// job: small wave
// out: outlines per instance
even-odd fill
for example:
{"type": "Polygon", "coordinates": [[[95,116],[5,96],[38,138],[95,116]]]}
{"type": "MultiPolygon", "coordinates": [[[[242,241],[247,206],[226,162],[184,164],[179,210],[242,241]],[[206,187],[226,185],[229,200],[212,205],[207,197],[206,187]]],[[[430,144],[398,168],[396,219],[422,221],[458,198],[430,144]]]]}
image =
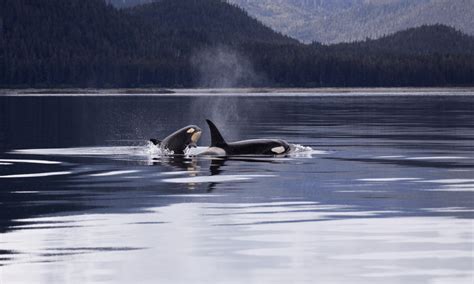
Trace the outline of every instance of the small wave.
{"type": "Polygon", "coordinates": [[[20,174],[12,175],[8,175],[0,176],[0,178],[4,179],[15,178],[27,178],[44,177],[55,176],[72,174],[68,171],[64,171],[62,172],[52,172],[38,173],[20,174]]]}
{"type": "Polygon", "coordinates": [[[440,213],[467,212],[474,212],[474,209],[463,207],[444,207],[442,208],[426,208],[422,209],[423,211],[440,213]]]}
{"type": "Polygon", "coordinates": [[[422,161],[427,160],[458,160],[469,159],[468,157],[458,156],[431,156],[429,157],[409,157],[405,159],[408,160],[418,160],[422,161]]]}
{"type": "Polygon", "coordinates": [[[115,176],[128,174],[141,172],[137,170],[122,170],[120,171],[113,171],[101,173],[96,174],[92,174],[89,176],[96,177],[102,177],[115,176]]]}
{"type": "Polygon", "coordinates": [[[356,261],[369,260],[385,261],[404,260],[431,259],[436,259],[465,258],[472,259],[472,252],[468,251],[458,250],[433,250],[429,251],[386,251],[363,253],[351,255],[341,255],[333,256],[332,259],[344,259],[356,261]]]}
{"type": "Polygon", "coordinates": [[[389,156],[377,156],[374,158],[381,159],[398,159],[403,158],[406,156],[396,155],[393,155],[389,156]]]}
{"type": "Polygon", "coordinates": [[[474,192],[474,186],[468,187],[456,187],[448,186],[450,187],[446,187],[431,189],[427,189],[423,191],[436,192],[474,192]]]}
{"type": "Polygon", "coordinates": [[[418,182],[429,183],[448,184],[458,184],[469,183],[473,183],[474,181],[474,179],[438,179],[436,180],[426,180],[420,181],[418,182]]]}
{"type": "Polygon", "coordinates": [[[416,181],[421,179],[419,178],[410,178],[402,177],[400,178],[368,178],[358,179],[358,181],[369,182],[389,182],[406,181],[416,181]]]}
{"type": "Polygon", "coordinates": [[[61,164],[61,162],[56,161],[40,160],[36,160],[18,159],[0,159],[0,164],[5,165],[10,165],[13,163],[20,163],[39,164],[51,165],[54,164],[61,164]]]}

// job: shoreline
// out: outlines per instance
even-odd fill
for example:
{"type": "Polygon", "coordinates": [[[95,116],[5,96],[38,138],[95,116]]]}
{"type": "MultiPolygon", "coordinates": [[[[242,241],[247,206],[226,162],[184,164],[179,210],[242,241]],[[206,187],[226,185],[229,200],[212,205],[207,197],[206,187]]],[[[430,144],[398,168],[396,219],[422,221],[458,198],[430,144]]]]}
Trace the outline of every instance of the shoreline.
{"type": "Polygon", "coordinates": [[[5,96],[105,96],[201,96],[216,96],[223,95],[246,96],[346,96],[405,95],[474,95],[474,87],[426,87],[422,88],[412,87],[353,88],[337,88],[195,88],[171,89],[147,88],[115,88],[107,89],[85,88],[44,89],[0,89],[0,97],[5,96]]]}

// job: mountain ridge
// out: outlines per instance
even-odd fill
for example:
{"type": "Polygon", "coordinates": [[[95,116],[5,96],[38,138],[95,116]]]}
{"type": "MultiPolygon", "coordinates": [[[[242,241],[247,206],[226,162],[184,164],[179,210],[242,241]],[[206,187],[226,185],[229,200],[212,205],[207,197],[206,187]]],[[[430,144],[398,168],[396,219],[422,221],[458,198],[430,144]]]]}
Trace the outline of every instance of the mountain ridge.
{"type": "MultiPolygon", "coordinates": [[[[454,1],[444,0],[318,0],[224,0],[222,1],[237,5],[247,11],[250,15],[277,31],[306,43],[316,41],[324,43],[335,43],[359,41],[366,39],[376,39],[400,31],[415,27],[426,25],[443,24],[457,29],[467,34],[474,35],[474,2],[470,0],[460,0],[454,1]]],[[[114,5],[121,8],[139,5],[160,0],[106,0],[114,5]]]]}

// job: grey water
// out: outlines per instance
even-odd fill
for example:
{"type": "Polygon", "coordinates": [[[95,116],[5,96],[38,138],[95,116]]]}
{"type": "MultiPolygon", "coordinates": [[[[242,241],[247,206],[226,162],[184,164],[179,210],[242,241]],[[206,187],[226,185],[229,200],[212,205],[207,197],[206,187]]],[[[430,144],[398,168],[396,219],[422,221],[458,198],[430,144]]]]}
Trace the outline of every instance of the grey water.
{"type": "Polygon", "coordinates": [[[474,283],[474,92],[419,92],[414,92],[273,94],[193,93],[158,95],[85,95],[77,94],[5,95],[0,97],[0,283],[474,283]],[[283,157],[210,157],[190,155],[183,157],[162,156],[146,141],[150,138],[160,138],[188,124],[197,124],[204,130],[199,150],[210,144],[205,118],[213,119],[228,141],[265,137],[286,139],[299,150],[283,157]]]}

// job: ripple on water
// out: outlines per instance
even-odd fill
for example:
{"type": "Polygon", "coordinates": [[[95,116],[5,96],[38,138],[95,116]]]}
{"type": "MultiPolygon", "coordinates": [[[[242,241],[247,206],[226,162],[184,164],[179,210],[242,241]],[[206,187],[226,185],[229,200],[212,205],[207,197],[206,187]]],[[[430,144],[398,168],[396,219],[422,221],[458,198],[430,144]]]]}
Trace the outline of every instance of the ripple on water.
{"type": "Polygon", "coordinates": [[[61,164],[62,162],[55,161],[41,160],[20,159],[19,159],[0,159],[0,162],[4,165],[10,165],[14,163],[22,163],[35,164],[52,165],[61,164]]]}
{"type": "Polygon", "coordinates": [[[371,182],[389,182],[406,181],[413,181],[420,180],[420,178],[413,178],[401,177],[399,178],[368,178],[358,179],[358,181],[371,182]]]}
{"type": "Polygon", "coordinates": [[[424,191],[441,192],[474,192],[474,179],[437,179],[435,180],[431,180],[417,181],[420,182],[433,184],[437,184],[441,187],[435,188],[423,189],[424,191]]]}
{"type": "Polygon", "coordinates": [[[67,171],[62,171],[58,172],[52,172],[34,173],[22,174],[6,175],[0,176],[0,179],[5,179],[24,178],[33,178],[44,177],[57,176],[68,175],[72,173],[73,172],[67,171]]]}
{"type": "Polygon", "coordinates": [[[100,173],[95,174],[91,174],[88,176],[95,177],[103,177],[116,176],[130,174],[134,173],[138,173],[141,171],[137,170],[119,170],[115,171],[112,171],[100,173]]]}

